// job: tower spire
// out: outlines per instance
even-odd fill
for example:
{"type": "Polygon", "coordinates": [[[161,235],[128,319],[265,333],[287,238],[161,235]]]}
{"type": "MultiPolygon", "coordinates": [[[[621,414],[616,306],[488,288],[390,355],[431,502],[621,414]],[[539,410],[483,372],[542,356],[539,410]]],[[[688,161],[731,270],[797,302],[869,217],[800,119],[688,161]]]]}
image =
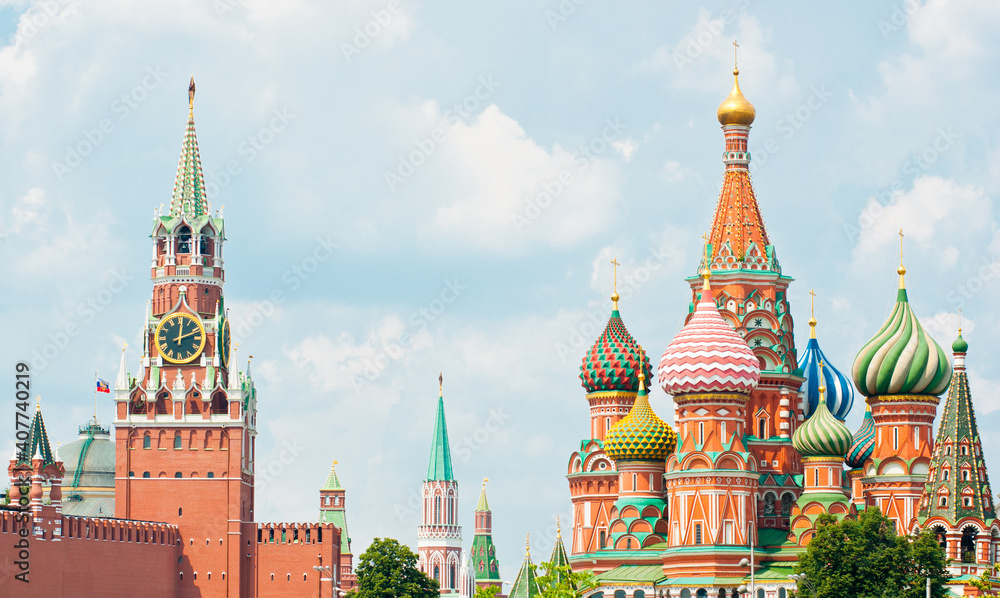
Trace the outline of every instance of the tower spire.
{"type": "Polygon", "coordinates": [[[426,481],[453,481],[454,479],[451,455],[444,409],[443,396],[443,372],[439,376],[439,397],[427,476],[426,481]]]}
{"type": "Polygon", "coordinates": [[[207,198],[204,178],[193,117],[193,104],[195,93],[195,85],[193,75],[188,89],[189,103],[189,115],[171,201],[170,216],[174,218],[183,216],[192,217],[198,217],[208,214],[207,198]]]}
{"type": "Polygon", "coordinates": [[[613,310],[618,312],[618,302],[620,297],[617,292],[617,268],[620,264],[616,257],[609,262],[613,265],[613,293],[611,297],[613,304],[613,310]]]}

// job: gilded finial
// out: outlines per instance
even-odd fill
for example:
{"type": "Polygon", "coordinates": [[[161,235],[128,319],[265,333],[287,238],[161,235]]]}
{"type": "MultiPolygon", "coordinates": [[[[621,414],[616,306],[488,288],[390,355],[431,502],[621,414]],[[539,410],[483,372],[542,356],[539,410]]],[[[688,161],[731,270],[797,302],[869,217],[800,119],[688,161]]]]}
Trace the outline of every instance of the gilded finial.
{"type": "Polygon", "coordinates": [[[906,273],[906,269],[903,263],[903,240],[904,234],[902,228],[898,231],[899,239],[899,244],[900,264],[896,271],[899,275],[899,288],[904,290],[905,286],[905,281],[904,277],[906,273]]]}
{"type": "Polygon", "coordinates": [[[530,533],[526,535],[526,541],[525,545],[526,551],[526,558],[530,558],[530,533]]]}
{"type": "Polygon", "coordinates": [[[962,332],[962,307],[958,308],[958,335],[961,336],[962,332]]]}
{"type": "Polygon", "coordinates": [[[810,329],[810,338],[815,339],[816,335],[815,328],[817,324],[817,320],[815,319],[814,308],[815,292],[812,288],[809,293],[810,297],[810,306],[811,316],[808,322],[810,329]]]}
{"type": "Polygon", "coordinates": [[[557,539],[561,539],[561,525],[560,518],[557,514],[557,539]]]}
{"type": "Polygon", "coordinates": [[[826,389],[824,384],[825,374],[825,363],[821,360],[819,364],[820,368],[820,374],[818,392],[819,390],[819,403],[825,403],[825,393],[826,389]]]}
{"type": "Polygon", "coordinates": [[[443,397],[443,372],[439,372],[439,396],[443,397]]]}
{"type": "Polygon", "coordinates": [[[490,480],[484,476],[482,484],[483,489],[485,489],[486,483],[490,480]]]}
{"type": "Polygon", "coordinates": [[[189,117],[193,119],[193,103],[195,95],[196,88],[194,78],[192,74],[189,86],[189,117]]]}
{"type": "Polygon", "coordinates": [[[40,412],[40,396],[37,396],[36,394],[36,412],[40,412]]]}
{"type": "Polygon", "coordinates": [[[336,466],[339,462],[334,458],[332,461],[332,467],[336,466]]]}
{"type": "Polygon", "coordinates": [[[645,359],[645,353],[644,349],[640,348],[639,353],[638,391],[640,392],[646,390],[645,381],[644,367],[645,359]]]}
{"type": "Polygon", "coordinates": [[[618,309],[619,294],[617,292],[617,267],[621,265],[618,261],[616,257],[609,262],[613,265],[613,293],[611,297],[613,304],[613,309],[617,311],[618,309]]]}
{"type": "Polygon", "coordinates": [[[734,70],[733,75],[739,75],[738,64],[738,51],[739,45],[736,39],[733,43],[734,47],[734,70]]]}

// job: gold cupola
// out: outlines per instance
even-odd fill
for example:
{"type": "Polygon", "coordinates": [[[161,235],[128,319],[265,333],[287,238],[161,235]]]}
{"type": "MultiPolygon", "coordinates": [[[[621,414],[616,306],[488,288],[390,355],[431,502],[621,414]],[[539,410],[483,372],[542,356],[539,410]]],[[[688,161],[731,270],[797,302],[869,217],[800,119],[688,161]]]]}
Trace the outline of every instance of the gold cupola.
{"type": "Polygon", "coordinates": [[[717,117],[719,121],[723,126],[730,125],[741,125],[748,126],[752,124],[755,118],[755,110],[752,104],[745,98],[740,89],[738,80],[739,70],[734,68],[734,84],[732,90],[728,96],[720,105],[717,111],[717,117]]]}

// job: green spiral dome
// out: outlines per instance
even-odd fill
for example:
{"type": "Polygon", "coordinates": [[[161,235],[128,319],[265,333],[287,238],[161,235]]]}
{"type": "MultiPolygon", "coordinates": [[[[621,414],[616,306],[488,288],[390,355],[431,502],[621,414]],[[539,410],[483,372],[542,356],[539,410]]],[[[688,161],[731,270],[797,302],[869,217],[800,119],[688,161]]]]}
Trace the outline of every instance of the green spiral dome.
{"type": "Polygon", "coordinates": [[[919,395],[939,395],[947,389],[951,379],[952,371],[950,363],[941,347],[924,331],[909,304],[905,288],[899,288],[897,302],[892,313],[881,329],[860,351],[854,361],[852,372],[856,387],[865,396],[906,394],[919,395]]]}
{"type": "Polygon", "coordinates": [[[803,457],[844,457],[853,443],[853,437],[850,431],[844,423],[834,417],[827,407],[822,392],[815,412],[802,425],[798,427],[793,435],[792,444],[803,457]]]}

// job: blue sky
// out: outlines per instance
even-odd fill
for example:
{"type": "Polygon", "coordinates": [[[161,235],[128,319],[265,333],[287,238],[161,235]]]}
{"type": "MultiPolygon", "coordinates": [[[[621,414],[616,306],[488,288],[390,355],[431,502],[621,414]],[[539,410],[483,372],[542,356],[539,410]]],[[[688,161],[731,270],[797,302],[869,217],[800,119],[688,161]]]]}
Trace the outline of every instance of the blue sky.
{"type": "MultiPolygon", "coordinates": [[[[48,348],[54,355],[34,376],[52,438],[68,442],[91,413],[93,373],[114,379],[122,340],[130,343],[129,364],[137,363],[138,333],[148,292],[149,231],[154,208],[169,201],[186,118],[187,80],[193,73],[199,86],[194,113],[214,207],[225,205],[227,293],[243,360],[251,353],[259,395],[258,471],[274,472],[258,491],[257,520],[302,521],[316,518],[317,493],[334,455],[349,498],[349,522],[356,555],[376,536],[394,536],[414,546],[418,518],[411,502],[426,470],[439,371],[444,371],[446,405],[468,539],[481,478],[487,477],[504,577],[512,580],[529,531],[537,552],[548,555],[555,515],[570,512],[565,465],[589,427],[577,366],[609,316],[612,256],[622,262],[622,314],[629,330],[656,357],[682,324],[690,296],[683,278],[693,273],[720,186],[722,137],[714,111],[731,87],[732,39],[740,40],[741,87],[758,111],[750,139],[755,187],[772,242],[787,274],[800,347],[807,337],[808,290],[816,288],[820,343],[836,367],[847,371],[857,350],[880,327],[895,297],[898,228],[903,227],[911,303],[939,344],[949,347],[963,307],[973,393],[990,466],[999,467],[1000,376],[989,348],[1000,342],[1000,323],[989,299],[999,290],[1000,250],[994,202],[1000,177],[997,112],[1000,5],[986,2],[755,3],[603,3],[581,0],[506,3],[175,1],[0,1],[0,157],[8,167],[0,186],[0,276],[4,286],[2,362],[8,367],[48,348]],[[67,325],[78,331],[54,349],[67,325]]],[[[657,388],[651,402],[663,418],[673,419],[669,398],[657,388]]],[[[857,427],[863,410],[858,400],[847,424],[857,427]]],[[[100,419],[111,421],[111,401],[100,402],[100,419]]]]}

